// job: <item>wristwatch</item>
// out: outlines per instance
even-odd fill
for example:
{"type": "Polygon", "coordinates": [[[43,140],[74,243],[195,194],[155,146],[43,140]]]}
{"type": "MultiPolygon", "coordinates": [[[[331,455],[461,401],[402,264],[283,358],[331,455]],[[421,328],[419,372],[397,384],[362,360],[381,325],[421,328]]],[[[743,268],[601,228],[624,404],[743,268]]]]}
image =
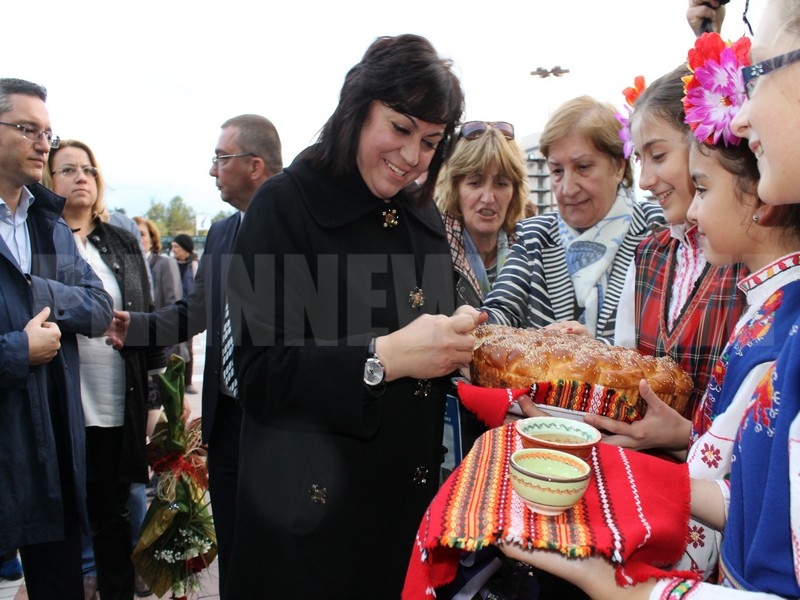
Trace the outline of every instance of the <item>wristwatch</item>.
{"type": "Polygon", "coordinates": [[[375,352],[375,338],[373,337],[370,342],[368,348],[368,356],[365,362],[364,369],[364,381],[368,386],[373,387],[377,386],[383,383],[385,374],[384,367],[382,363],[375,352]]]}

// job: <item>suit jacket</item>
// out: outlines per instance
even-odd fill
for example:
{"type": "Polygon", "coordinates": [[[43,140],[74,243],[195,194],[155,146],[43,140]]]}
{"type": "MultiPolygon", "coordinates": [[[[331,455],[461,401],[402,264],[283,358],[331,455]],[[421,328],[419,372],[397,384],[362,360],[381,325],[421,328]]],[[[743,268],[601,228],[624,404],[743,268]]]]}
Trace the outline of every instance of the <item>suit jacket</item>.
{"type": "Polygon", "coordinates": [[[203,441],[208,442],[213,426],[220,389],[222,319],[229,262],[241,218],[239,212],[213,224],[209,230],[204,251],[200,259],[192,292],[185,298],[152,313],[131,313],[131,321],[125,346],[171,346],[188,340],[195,335],[207,330],[206,350],[202,396],[202,427],[203,441]]]}

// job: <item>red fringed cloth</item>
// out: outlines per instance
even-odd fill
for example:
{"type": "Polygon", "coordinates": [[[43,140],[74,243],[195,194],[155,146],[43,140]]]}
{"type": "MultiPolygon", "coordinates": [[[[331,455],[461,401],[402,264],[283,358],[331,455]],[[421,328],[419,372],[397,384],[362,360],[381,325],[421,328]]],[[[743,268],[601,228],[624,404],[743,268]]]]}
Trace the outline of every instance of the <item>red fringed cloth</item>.
{"type": "Polygon", "coordinates": [[[555,517],[542,516],[529,510],[513,490],[507,474],[510,455],[522,446],[512,423],[490,430],[479,438],[471,451],[444,484],[427,510],[420,525],[405,582],[402,600],[414,600],[435,597],[434,589],[454,580],[461,551],[473,551],[502,540],[541,549],[556,550],[570,557],[604,556],[615,565],[618,584],[625,586],[644,581],[650,577],[667,575],[693,577],[691,573],[668,572],[664,570],[681,557],[688,539],[689,504],[690,492],[687,466],[600,443],[591,456],[592,478],[584,498],[574,507],[555,517]]]}
{"type": "Polygon", "coordinates": [[[640,399],[633,407],[626,402],[624,394],[615,389],[585,382],[559,380],[536,382],[528,389],[511,389],[479,387],[463,381],[459,381],[457,387],[459,398],[466,408],[472,412],[489,427],[496,427],[502,424],[508,409],[518,396],[528,393],[535,403],[583,412],[592,413],[627,422],[631,422],[643,416],[644,401],[640,399]]]}

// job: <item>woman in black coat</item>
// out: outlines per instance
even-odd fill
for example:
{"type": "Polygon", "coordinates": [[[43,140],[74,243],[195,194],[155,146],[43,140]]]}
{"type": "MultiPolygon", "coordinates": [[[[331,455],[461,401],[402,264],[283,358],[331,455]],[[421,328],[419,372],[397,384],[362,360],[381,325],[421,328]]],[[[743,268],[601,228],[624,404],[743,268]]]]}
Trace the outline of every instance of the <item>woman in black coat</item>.
{"type": "Polygon", "coordinates": [[[455,306],[454,275],[443,225],[432,200],[432,189],[463,107],[462,91],[449,62],[440,58],[426,39],[412,35],[377,39],[346,78],[337,109],[322,130],[318,143],[304,151],[287,170],[269,179],[254,196],[240,230],[231,265],[228,291],[236,340],[235,364],[244,411],[235,541],[226,597],[240,599],[269,597],[370,599],[399,597],[418,525],[438,486],[445,395],[451,374],[470,361],[478,312],[467,306],[451,317],[455,306]]]}
{"type": "MultiPolygon", "coordinates": [[[[92,531],[99,590],[103,600],[132,599],[134,592],[134,569],[131,560],[131,532],[126,505],[132,482],[147,482],[147,462],[145,450],[146,401],[148,392],[148,368],[163,366],[163,351],[149,352],[125,349],[117,352],[101,338],[78,336],[82,403],[86,423],[87,503],[92,531]]],[[[149,281],[139,242],[130,232],[108,224],[108,215],[103,198],[103,182],[93,153],[88,146],[78,141],[64,140],[58,148],[51,151],[43,182],[56,193],[67,199],[62,216],[72,230],[80,253],[92,267],[113,299],[115,308],[133,311],[152,311],[149,281]]]]}

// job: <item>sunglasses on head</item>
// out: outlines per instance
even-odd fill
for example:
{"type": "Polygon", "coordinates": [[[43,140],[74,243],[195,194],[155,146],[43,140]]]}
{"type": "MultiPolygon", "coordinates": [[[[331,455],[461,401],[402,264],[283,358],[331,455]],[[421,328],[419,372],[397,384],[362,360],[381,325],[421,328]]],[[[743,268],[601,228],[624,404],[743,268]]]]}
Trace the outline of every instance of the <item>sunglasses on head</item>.
{"type": "Polygon", "coordinates": [[[513,140],[515,136],[514,131],[514,126],[510,123],[503,121],[492,122],[476,121],[468,121],[462,125],[460,133],[461,137],[470,140],[480,138],[490,128],[498,130],[506,139],[513,140]]]}

